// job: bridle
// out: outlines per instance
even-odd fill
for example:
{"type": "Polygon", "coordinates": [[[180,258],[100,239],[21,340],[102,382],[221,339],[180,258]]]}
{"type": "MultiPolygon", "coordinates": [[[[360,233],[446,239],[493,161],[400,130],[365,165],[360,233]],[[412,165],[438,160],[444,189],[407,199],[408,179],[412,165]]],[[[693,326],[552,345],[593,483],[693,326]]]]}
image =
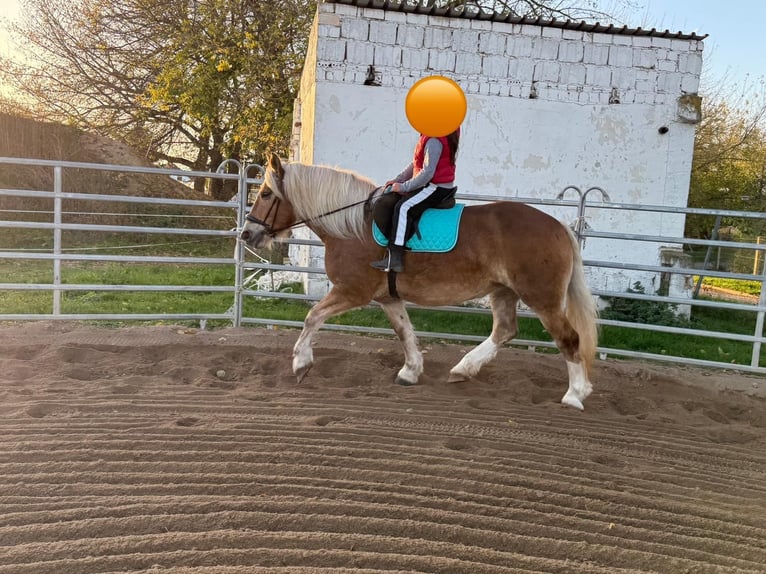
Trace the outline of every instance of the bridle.
{"type": "MultiPolygon", "coordinates": [[[[289,225],[279,228],[274,228],[273,225],[276,221],[282,200],[276,193],[276,198],[270,206],[263,220],[248,213],[245,217],[247,221],[258,224],[264,228],[267,235],[273,238],[279,233],[299,226],[307,223],[351,208],[362,204],[366,204],[366,210],[370,209],[369,204],[375,194],[381,187],[377,187],[365,199],[346,205],[310,218],[297,221],[289,225]],[[268,221],[273,212],[270,224],[268,221]]],[[[282,196],[285,196],[284,187],[282,181],[278,181],[282,196]]]]}
{"type": "Polygon", "coordinates": [[[258,218],[250,214],[251,213],[246,214],[245,219],[250,222],[260,225],[265,229],[267,234],[273,238],[280,232],[290,228],[291,226],[278,229],[274,229],[267,221],[273,210],[272,224],[276,222],[277,217],[281,204],[281,200],[278,196],[275,201],[270,205],[264,220],[258,218]]]}
{"type": "MultiPolygon", "coordinates": [[[[262,226],[268,235],[273,238],[279,233],[294,226],[293,225],[278,229],[274,229],[272,225],[276,222],[278,214],[282,201],[279,195],[275,195],[276,198],[269,207],[264,219],[260,219],[248,213],[246,214],[245,219],[250,222],[255,223],[262,226]],[[272,213],[273,210],[272,224],[268,224],[269,217],[272,213]]],[[[275,181],[275,182],[280,191],[284,196],[284,187],[282,179],[275,181]]]]}

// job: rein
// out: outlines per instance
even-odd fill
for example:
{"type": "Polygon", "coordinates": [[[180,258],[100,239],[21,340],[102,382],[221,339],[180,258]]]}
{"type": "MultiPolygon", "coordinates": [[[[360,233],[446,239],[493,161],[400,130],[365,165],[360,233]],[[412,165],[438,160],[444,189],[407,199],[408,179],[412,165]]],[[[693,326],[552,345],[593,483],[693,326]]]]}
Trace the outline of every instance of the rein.
{"type": "MultiPolygon", "coordinates": [[[[363,204],[368,204],[372,199],[374,195],[381,187],[376,188],[364,199],[321,214],[316,216],[297,221],[281,228],[275,229],[265,221],[255,217],[248,213],[245,217],[246,220],[260,225],[264,227],[269,235],[273,237],[277,234],[283,231],[294,228],[307,223],[357,206],[363,204]]],[[[272,209],[276,207],[274,211],[273,221],[276,221],[279,208],[282,200],[278,197],[267,212],[265,218],[268,219],[272,209]]]]}

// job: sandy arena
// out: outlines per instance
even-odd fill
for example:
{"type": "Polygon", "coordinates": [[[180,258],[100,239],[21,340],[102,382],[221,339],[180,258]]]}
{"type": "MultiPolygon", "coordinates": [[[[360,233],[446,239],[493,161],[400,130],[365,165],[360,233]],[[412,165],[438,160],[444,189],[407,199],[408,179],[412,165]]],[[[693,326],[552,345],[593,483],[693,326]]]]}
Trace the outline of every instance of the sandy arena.
{"type": "Polygon", "coordinates": [[[581,413],[558,403],[566,388],[566,366],[559,356],[506,347],[473,381],[448,385],[447,374],[468,347],[424,342],[425,370],[420,386],[405,388],[392,384],[403,357],[394,338],[373,338],[322,331],[315,337],[315,366],[300,386],[289,371],[296,330],[234,329],[207,331],[167,326],[112,329],[63,323],[34,323],[0,326],[0,574],[81,574],[138,572],[155,574],[462,573],[683,574],[766,573],[766,378],[630,361],[598,361],[593,380],[595,389],[581,413]]]}

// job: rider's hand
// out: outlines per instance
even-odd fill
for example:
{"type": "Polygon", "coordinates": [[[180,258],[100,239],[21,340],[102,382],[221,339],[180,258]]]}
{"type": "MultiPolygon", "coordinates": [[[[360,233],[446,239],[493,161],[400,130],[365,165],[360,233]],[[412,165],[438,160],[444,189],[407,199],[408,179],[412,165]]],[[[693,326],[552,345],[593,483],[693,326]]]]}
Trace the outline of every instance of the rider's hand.
{"type": "Polygon", "coordinates": [[[399,182],[392,182],[391,185],[391,190],[396,193],[402,194],[403,193],[401,185],[399,182]]]}

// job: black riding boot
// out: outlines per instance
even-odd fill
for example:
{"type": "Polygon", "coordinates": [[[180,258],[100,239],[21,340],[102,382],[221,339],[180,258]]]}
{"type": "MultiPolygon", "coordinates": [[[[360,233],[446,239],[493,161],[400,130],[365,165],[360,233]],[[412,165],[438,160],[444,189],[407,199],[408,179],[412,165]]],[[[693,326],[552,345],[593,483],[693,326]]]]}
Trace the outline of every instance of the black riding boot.
{"type": "Polygon", "coordinates": [[[404,248],[400,246],[391,245],[383,259],[373,262],[370,265],[375,268],[385,272],[392,271],[399,273],[403,272],[403,260],[404,248]]]}

